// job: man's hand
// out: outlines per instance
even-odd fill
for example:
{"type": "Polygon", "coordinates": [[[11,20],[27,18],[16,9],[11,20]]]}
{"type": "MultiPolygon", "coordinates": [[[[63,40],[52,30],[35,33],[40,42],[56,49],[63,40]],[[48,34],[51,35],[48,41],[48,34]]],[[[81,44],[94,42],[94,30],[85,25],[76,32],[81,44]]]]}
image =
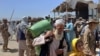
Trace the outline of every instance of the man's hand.
{"type": "Polygon", "coordinates": [[[63,49],[58,49],[55,51],[57,55],[63,54],[63,49]]]}
{"type": "Polygon", "coordinates": [[[47,37],[51,37],[53,35],[53,31],[47,31],[44,37],[47,38],[47,37]]]}
{"type": "Polygon", "coordinates": [[[67,29],[64,29],[64,31],[69,32],[71,30],[67,29]]]}

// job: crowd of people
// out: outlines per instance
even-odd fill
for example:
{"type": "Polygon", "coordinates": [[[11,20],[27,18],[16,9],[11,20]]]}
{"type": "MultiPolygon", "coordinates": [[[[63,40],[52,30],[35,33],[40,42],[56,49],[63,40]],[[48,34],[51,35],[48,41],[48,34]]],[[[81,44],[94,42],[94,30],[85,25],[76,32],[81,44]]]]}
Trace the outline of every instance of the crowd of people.
{"type": "MultiPolygon", "coordinates": [[[[81,17],[74,22],[73,23],[73,18],[70,18],[70,17],[66,19],[60,18],[53,21],[52,19],[51,21],[52,23],[51,24],[53,29],[49,30],[46,30],[46,32],[41,33],[40,36],[36,37],[32,36],[32,33],[27,29],[30,27],[33,25],[34,25],[32,19],[31,21],[31,17],[26,17],[22,18],[21,22],[16,22],[18,23],[14,25],[16,26],[10,26],[11,23],[8,23],[7,19],[4,18],[2,21],[2,23],[0,25],[0,31],[4,42],[3,45],[3,50],[4,52],[8,50],[9,49],[8,46],[9,37],[10,37],[12,32],[8,30],[10,29],[9,28],[15,27],[13,29],[13,30],[16,36],[16,39],[19,45],[19,56],[24,56],[25,50],[26,52],[26,56],[96,56],[96,48],[100,48],[100,22],[96,19],[90,19],[87,21],[81,17]],[[40,48],[37,48],[38,47],[40,48]]],[[[43,20],[48,20],[46,19],[45,19],[43,20]]],[[[50,19],[49,17],[48,19],[50,19]]]]}

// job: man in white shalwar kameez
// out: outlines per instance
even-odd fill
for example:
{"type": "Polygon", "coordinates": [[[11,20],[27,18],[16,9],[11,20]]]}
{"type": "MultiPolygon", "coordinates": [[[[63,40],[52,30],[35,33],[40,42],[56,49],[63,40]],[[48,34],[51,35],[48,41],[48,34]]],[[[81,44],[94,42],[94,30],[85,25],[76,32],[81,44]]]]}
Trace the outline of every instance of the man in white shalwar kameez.
{"type": "MultiPolygon", "coordinates": [[[[59,56],[60,55],[60,56],[66,56],[67,55],[67,45],[65,39],[62,38],[64,37],[64,30],[63,29],[64,29],[64,20],[61,19],[56,20],[54,25],[55,25],[55,29],[53,31],[48,31],[45,34],[37,38],[41,38],[42,41],[44,37],[45,42],[46,42],[47,39],[48,39],[48,37],[51,37],[52,38],[52,42],[50,43],[50,45],[49,45],[49,53],[45,55],[43,54],[42,54],[44,50],[47,48],[44,48],[43,51],[41,50],[40,55],[39,56],[59,56]],[[62,39],[63,39],[62,43],[61,43],[63,47],[63,48],[59,48],[59,46],[62,39]],[[53,36],[52,36],[53,35],[53,36]],[[42,52],[42,53],[41,53],[42,52]],[[62,55],[61,55],[62,54],[62,55]]],[[[39,41],[38,41],[38,39],[35,41],[36,42],[36,41],[39,42],[40,41],[40,39],[39,39],[39,41]]],[[[33,45],[35,44],[35,43],[33,45]]],[[[45,44],[47,44],[45,43],[45,44]]],[[[34,41],[33,41],[34,42],[34,41]]]]}

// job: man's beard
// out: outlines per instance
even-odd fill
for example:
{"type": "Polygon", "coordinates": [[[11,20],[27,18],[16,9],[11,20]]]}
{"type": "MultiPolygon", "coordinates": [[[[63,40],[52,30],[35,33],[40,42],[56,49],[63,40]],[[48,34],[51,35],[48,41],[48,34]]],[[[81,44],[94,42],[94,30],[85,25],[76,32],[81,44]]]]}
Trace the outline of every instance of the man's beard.
{"type": "Polygon", "coordinates": [[[60,35],[58,32],[58,30],[55,30],[54,33],[55,39],[60,40],[61,40],[63,36],[63,31],[60,35]]]}

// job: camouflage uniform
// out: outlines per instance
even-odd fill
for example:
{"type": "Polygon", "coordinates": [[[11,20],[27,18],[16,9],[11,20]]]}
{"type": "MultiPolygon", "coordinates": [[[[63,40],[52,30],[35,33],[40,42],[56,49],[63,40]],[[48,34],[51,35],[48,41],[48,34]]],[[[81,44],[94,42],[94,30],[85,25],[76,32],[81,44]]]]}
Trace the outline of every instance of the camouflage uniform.
{"type": "Polygon", "coordinates": [[[96,47],[95,48],[96,44],[96,41],[94,35],[94,33],[87,27],[86,27],[84,32],[83,35],[82,39],[83,43],[83,48],[84,46],[83,53],[86,55],[92,56],[91,55],[96,53],[95,49],[96,47]]]}
{"type": "Polygon", "coordinates": [[[2,24],[0,28],[1,30],[1,34],[4,42],[3,46],[3,50],[7,50],[8,48],[7,49],[8,44],[8,40],[10,35],[8,31],[8,25],[6,24],[2,24]]]}
{"type": "Polygon", "coordinates": [[[29,56],[36,56],[35,49],[36,48],[32,46],[32,41],[33,39],[31,34],[27,29],[26,32],[26,44],[28,47],[29,52],[29,56]]]}
{"type": "Polygon", "coordinates": [[[84,26],[83,23],[83,21],[76,21],[76,23],[74,24],[75,30],[74,28],[76,35],[77,39],[78,38],[84,26]]]}

